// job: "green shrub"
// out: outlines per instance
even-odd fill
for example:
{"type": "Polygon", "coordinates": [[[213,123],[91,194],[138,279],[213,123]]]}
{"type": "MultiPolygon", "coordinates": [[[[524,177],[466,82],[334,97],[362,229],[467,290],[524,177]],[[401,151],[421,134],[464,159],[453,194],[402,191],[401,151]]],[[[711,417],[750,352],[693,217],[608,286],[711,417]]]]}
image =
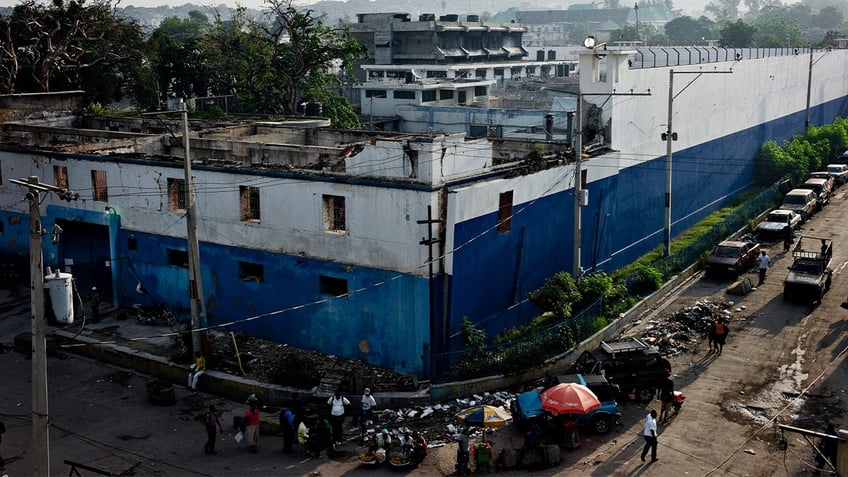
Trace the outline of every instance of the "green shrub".
{"type": "Polygon", "coordinates": [[[559,319],[571,317],[574,304],[581,300],[581,295],[576,282],[570,274],[566,272],[560,272],[546,279],[542,287],[528,293],[529,300],[538,308],[544,312],[551,312],[559,319]]]}
{"type": "Polygon", "coordinates": [[[632,295],[641,296],[646,296],[659,289],[663,282],[663,277],[661,272],[655,268],[650,266],[641,266],[631,275],[628,281],[628,288],[632,295]]]}

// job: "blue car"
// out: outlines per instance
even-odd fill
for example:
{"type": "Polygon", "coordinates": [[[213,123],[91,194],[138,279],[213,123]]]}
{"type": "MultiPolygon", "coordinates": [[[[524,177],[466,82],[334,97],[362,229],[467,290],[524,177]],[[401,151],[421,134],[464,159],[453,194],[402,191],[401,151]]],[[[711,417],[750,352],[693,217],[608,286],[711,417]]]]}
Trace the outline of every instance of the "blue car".
{"type": "MultiPolygon", "coordinates": [[[[569,382],[582,384],[592,390],[601,403],[601,407],[582,415],[575,416],[579,428],[589,430],[598,434],[606,434],[612,429],[613,425],[619,425],[621,414],[615,399],[616,389],[601,375],[591,375],[571,374],[569,375],[559,375],[549,378],[549,385],[569,382]]],[[[529,427],[534,423],[546,423],[553,418],[550,413],[542,408],[540,396],[543,389],[538,388],[519,394],[513,401],[511,407],[514,422],[520,426],[529,427]]]]}

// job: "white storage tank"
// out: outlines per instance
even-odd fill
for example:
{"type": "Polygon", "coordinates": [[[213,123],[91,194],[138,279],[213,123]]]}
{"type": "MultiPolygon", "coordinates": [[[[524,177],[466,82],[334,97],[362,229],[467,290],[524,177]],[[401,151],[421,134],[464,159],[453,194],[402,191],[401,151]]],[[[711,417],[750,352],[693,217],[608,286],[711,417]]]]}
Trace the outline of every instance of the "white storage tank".
{"type": "Polygon", "coordinates": [[[48,291],[55,318],[59,324],[73,324],[74,314],[73,306],[72,283],[73,274],[65,273],[58,270],[54,273],[48,268],[47,274],[44,278],[44,286],[48,291]]]}

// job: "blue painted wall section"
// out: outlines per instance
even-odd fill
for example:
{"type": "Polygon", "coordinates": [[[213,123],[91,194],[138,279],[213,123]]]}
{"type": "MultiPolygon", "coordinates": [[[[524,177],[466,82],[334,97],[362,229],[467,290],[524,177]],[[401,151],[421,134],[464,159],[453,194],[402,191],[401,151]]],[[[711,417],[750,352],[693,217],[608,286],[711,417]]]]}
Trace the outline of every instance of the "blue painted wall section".
{"type": "MultiPolygon", "coordinates": [[[[420,373],[423,369],[423,354],[430,341],[430,321],[428,299],[428,281],[424,278],[388,271],[259,251],[200,243],[202,281],[207,300],[207,316],[210,327],[233,322],[225,330],[240,331],[282,343],[355,359],[408,372],[420,373]],[[321,292],[321,276],[346,280],[350,295],[337,297],[321,292]],[[239,262],[263,265],[263,282],[240,279],[239,262]]],[[[122,291],[122,301],[129,303],[136,301],[150,305],[157,298],[180,313],[182,319],[189,320],[187,279],[187,268],[168,263],[168,249],[186,251],[186,240],[122,230],[119,242],[124,245],[131,236],[135,240],[136,250],[124,250],[121,259],[125,285],[122,291]],[[150,295],[139,295],[135,290],[137,281],[130,268],[141,278],[150,295]]]]}
{"type": "MultiPolygon", "coordinates": [[[[462,244],[488,230],[484,236],[466,245],[455,253],[450,302],[450,350],[461,350],[461,322],[466,316],[491,338],[504,329],[526,323],[538,312],[529,302],[516,307],[514,291],[517,285],[519,299],[540,286],[546,278],[560,271],[572,272],[573,216],[573,190],[543,197],[534,203],[516,204],[513,209],[523,211],[514,216],[512,230],[504,235],[491,230],[497,219],[497,211],[457,224],[455,228],[455,244],[462,244]]],[[[588,270],[595,261],[598,270],[613,271],[630,263],[663,243],[664,229],[665,155],[632,167],[621,169],[618,174],[588,184],[589,205],[583,208],[581,265],[588,270]]],[[[673,153],[672,172],[672,236],[677,235],[728,203],[738,193],[753,185],[754,161],[762,143],[770,139],[780,143],[803,131],[805,114],[800,112],[701,145],[673,153]]],[[[848,114],[848,97],[822,105],[811,111],[811,122],[815,125],[825,119],[848,114]]]]}

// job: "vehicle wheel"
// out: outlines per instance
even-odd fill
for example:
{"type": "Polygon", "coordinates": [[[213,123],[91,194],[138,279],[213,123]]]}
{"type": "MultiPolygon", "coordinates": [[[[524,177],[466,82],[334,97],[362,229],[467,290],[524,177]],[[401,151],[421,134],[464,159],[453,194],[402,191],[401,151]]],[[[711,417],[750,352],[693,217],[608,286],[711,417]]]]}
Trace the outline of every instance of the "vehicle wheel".
{"type": "Polygon", "coordinates": [[[612,422],[609,416],[595,416],[591,422],[591,428],[595,433],[600,434],[608,434],[612,427],[612,422]]]}
{"type": "Polygon", "coordinates": [[[652,401],[656,391],[652,388],[637,388],[635,393],[636,399],[638,402],[646,404],[652,401]]]}

